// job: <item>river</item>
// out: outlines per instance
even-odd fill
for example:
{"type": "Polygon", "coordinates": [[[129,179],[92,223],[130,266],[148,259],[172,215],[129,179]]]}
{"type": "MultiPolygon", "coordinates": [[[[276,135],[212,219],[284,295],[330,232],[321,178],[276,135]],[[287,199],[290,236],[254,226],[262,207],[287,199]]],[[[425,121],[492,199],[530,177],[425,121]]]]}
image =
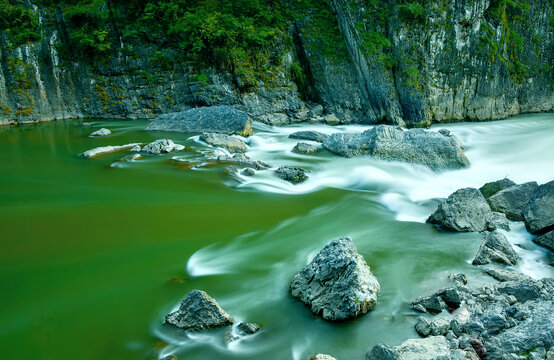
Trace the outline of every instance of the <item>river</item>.
{"type": "MultiPolygon", "coordinates": [[[[461,139],[472,166],[467,169],[435,173],[421,166],[375,160],[367,157],[343,159],[322,151],[309,157],[290,152],[296,142],[287,135],[302,128],[326,132],[365,130],[368,126],[293,125],[277,129],[256,123],[254,136],[248,139],[250,158],[264,160],[272,166],[297,165],[309,169],[309,181],[295,186],[274,177],[271,171],[262,171],[251,177],[226,175],[223,166],[204,165],[198,152],[189,151],[129,161],[121,153],[85,160],[77,154],[94,147],[168,138],[201,152],[213,151],[191,134],[144,132],[146,121],[92,120],[94,127],[81,127],[82,121],[59,121],[19,127],[0,127],[0,224],[2,243],[0,260],[0,339],[5,359],[150,359],[174,354],[180,359],[305,359],[316,353],[328,353],[340,359],[363,359],[365,352],[379,341],[394,345],[416,335],[413,326],[417,317],[408,304],[416,297],[444,287],[449,273],[471,273],[473,281],[482,281],[482,270],[470,264],[482,239],[480,234],[439,232],[424,221],[441,199],[460,187],[476,187],[507,176],[519,183],[527,181],[547,182],[554,178],[554,113],[517,116],[503,121],[432,126],[433,132],[445,127],[461,139]],[[330,239],[349,234],[382,286],[376,309],[355,321],[337,324],[324,322],[287,293],[291,279],[330,239]],[[262,331],[251,337],[225,344],[220,331],[185,336],[172,333],[162,326],[163,315],[176,307],[191,289],[205,289],[234,319],[262,323],[262,331]],[[114,131],[109,137],[91,138],[87,134],[103,126],[114,131]]],[[[521,223],[512,223],[507,236],[522,259],[519,270],[536,278],[554,275],[547,251],[535,245],[521,223]]]]}

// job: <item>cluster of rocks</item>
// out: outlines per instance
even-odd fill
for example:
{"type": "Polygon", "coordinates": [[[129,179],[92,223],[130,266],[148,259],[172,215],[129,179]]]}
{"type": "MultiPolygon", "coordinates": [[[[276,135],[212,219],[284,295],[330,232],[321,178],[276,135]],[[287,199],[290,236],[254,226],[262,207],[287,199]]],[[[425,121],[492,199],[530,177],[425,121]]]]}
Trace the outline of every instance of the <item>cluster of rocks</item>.
{"type": "Polygon", "coordinates": [[[399,346],[391,347],[381,344],[374,347],[367,355],[367,359],[391,360],[415,358],[419,355],[423,359],[466,359],[509,360],[554,358],[554,318],[552,314],[554,307],[554,280],[549,278],[534,280],[518,272],[498,270],[487,270],[487,274],[499,280],[479,287],[467,287],[465,275],[457,275],[454,286],[440,290],[432,295],[416,299],[412,304],[415,311],[430,313],[426,316],[420,316],[414,328],[423,339],[411,339],[399,346]]]}
{"type": "MultiPolygon", "coordinates": [[[[509,230],[508,219],[515,221],[523,221],[528,231],[539,236],[534,241],[552,251],[554,234],[554,181],[539,185],[535,182],[516,184],[507,178],[493,182],[487,183],[479,189],[471,188],[459,189],[441,202],[436,211],[427,219],[428,223],[435,224],[446,230],[466,232],[472,232],[493,231],[499,228],[509,230]]],[[[516,259],[508,248],[509,244],[501,234],[495,232],[494,236],[487,235],[479,253],[494,257],[504,263],[513,265],[516,259]],[[492,247],[500,250],[502,254],[498,253],[494,254],[486,249],[492,247]]]]}
{"type": "MultiPolygon", "coordinates": [[[[199,331],[230,326],[234,324],[232,317],[224,310],[219,305],[216,301],[205,292],[200,290],[191,290],[188,294],[186,298],[182,300],[178,310],[170,313],[165,316],[165,324],[181,330],[190,331],[199,331]]],[[[236,325],[236,329],[231,329],[226,332],[224,336],[225,340],[229,342],[236,340],[243,336],[251,335],[260,330],[260,325],[253,323],[242,322],[236,325]]]]}
{"type": "Polygon", "coordinates": [[[145,145],[142,148],[142,143],[132,143],[123,145],[98,147],[85,151],[79,155],[88,158],[93,158],[124,151],[129,151],[137,153],[142,152],[149,154],[154,154],[158,155],[164,153],[169,153],[175,151],[182,151],[185,147],[179,144],[175,144],[172,140],[166,139],[160,139],[145,145]]]}

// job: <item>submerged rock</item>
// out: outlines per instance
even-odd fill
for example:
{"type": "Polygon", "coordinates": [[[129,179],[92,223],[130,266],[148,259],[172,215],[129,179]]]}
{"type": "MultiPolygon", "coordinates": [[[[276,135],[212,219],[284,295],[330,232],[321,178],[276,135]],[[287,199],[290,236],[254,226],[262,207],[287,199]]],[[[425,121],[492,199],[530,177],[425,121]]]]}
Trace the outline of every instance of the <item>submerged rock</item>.
{"type": "Polygon", "coordinates": [[[320,132],[314,131],[299,131],[289,135],[289,138],[303,140],[307,140],[321,143],[325,141],[329,136],[329,135],[320,132]]]}
{"type": "Polygon", "coordinates": [[[140,146],[140,143],[132,143],[124,145],[116,146],[111,146],[97,147],[86,151],[80,154],[82,156],[86,158],[90,158],[97,157],[130,149],[136,146],[140,146]]]}
{"type": "Polygon", "coordinates": [[[505,236],[497,231],[487,233],[475,257],[472,262],[475,265],[481,265],[493,262],[515,266],[520,258],[515,252],[505,236]]]}
{"type": "Polygon", "coordinates": [[[325,354],[318,354],[311,357],[311,360],[336,360],[335,358],[329,355],[325,354]]]}
{"type": "Polygon", "coordinates": [[[538,189],[538,184],[535,182],[530,182],[512,186],[511,187],[504,189],[489,197],[488,200],[490,206],[493,211],[504,213],[508,219],[515,221],[522,221],[523,217],[522,213],[524,209],[529,203],[533,194],[538,189]]]}
{"type": "Polygon", "coordinates": [[[440,204],[438,208],[427,220],[428,223],[436,224],[448,230],[463,232],[480,232],[486,230],[495,230],[499,227],[504,229],[507,225],[507,222],[492,211],[482,194],[476,188],[464,188],[456,191],[440,204]]]}
{"type": "Polygon", "coordinates": [[[224,148],[228,150],[233,153],[242,153],[247,152],[248,148],[245,142],[238,138],[224,134],[212,133],[204,133],[200,136],[200,140],[201,140],[215,147],[219,147],[224,148]]]}
{"type": "Polygon", "coordinates": [[[146,130],[174,131],[181,132],[211,132],[229,134],[237,134],[243,136],[247,136],[252,135],[252,121],[248,115],[242,111],[226,105],[196,108],[180,112],[161,115],[156,118],[147,125],[146,130]]]}
{"type": "Polygon", "coordinates": [[[141,147],[140,145],[136,145],[130,149],[130,151],[135,152],[139,152],[141,151],[141,147]]]}
{"type": "Polygon", "coordinates": [[[500,191],[513,186],[517,184],[513,182],[513,181],[507,178],[506,178],[492,182],[489,182],[484,185],[479,189],[480,191],[483,195],[487,199],[500,191]]]}
{"type": "Polygon", "coordinates": [[[526,227],[531,233],[542,234],[552,230],[554,230],[554,181],[551,181],[545,184],[540,185],[533,195],[529,203],[523,211],[524,220],[526,227]]]}
{"type": "Polygon", "coordinates": [[[420,129],[412,129],[405,131],[394,126],[380,125],[361,133],[335,133],[323,142],[323,146],[329,150],[341,156],[350,157],[360,155],[370,155],[385,160],[400,161],[425,165],[433,170],[438,170],[452,168],[461,168],[469,166],[469,161],[463,152],[458,142],[454,137],[420,129]]]}
{"type": "Polygon", "coordinates": [[[155,154],[168,153],[174,151],[179,151],[185,148],[183,145],[175,144],[172,140],[166,139],[160,139],[146,145],[142,148],[142,152],[143,151],[150,154],[155,154]]]}
{"type": "Polygon", "coordinates": [[[248,176],[253,176],[257,173],[256,172],[254,169],[250,168],[245,168],[241,173],[243,174],[241,175],[248,176]]]}
{"type": "Polygon", "coordinates": [[[351,319],[364,314],[375,307],[380,289],[380,285],[363,258],[358,252],[350,237],[345,237],[334,240],[324,247],[308,265],[295,276],[290,288],[291,294],[309,306],[314,314],[321,316],[326,320],[334,321],[351,319]]]}
{"type": "Polygon", "coordinates": [[[306,174],[306,170],[298,167],[282,166],[275,171],[275,175],[280,178],[291,183],[295,184],[303,182],[309,178],[306,174]]]}
{"type": "Polygon", "coordinates": [[[105,128],[102,128],[90,134],[89,136],[93,137],[102,136],[106,136],[111,134],[111,132],[109,129],[105,128]]]}
{"type": "Polygon", "coordinates": [[[303,154],[312,154],[317,153],[318,149],[316,146],[306,143],[300,142],[295,145],[292,151],[296,153],[303,154]]]}
{"type": "Polygon", "coordinates": [[[182,302],[178,310],[165,316],[165,322],[180,329],[185,330],[197,331],[230,325],[234,322],[232,319],[218,304],[218,303],[205,292],[200,290],[191,290],[187,296],[182,302]]]}
{"type": "Polygon", "coordinates": [[[532,240],[535,242],[535,243],[548,249],[554,252],[554,231],[551,231],[547,233],[532,240]]]}

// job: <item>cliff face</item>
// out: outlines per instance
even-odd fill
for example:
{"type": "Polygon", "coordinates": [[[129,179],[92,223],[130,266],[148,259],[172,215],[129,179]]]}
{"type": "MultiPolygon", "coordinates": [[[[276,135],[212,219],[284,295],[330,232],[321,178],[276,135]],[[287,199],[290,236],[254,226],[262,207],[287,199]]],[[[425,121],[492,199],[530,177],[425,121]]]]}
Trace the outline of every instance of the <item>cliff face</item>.
{"type": "MultiPolygon", "coordinates": [[[[376,27],[369,23],[373,15],[367,0],[332,0],[328,5],[330,18],[325,20],[329,28],[321,29],[322,20],[310,13],[300,14],[290,27],[291,44],[282,48],[283,59],[268,82],[259,81],[258,86],[245,92],[236,76],[213,69],[199,70],[183,63],[164,66],[155,60],[155,51],[145,43],[131,57],[120,51],[103,63],[92,66],[59,52],[67,43],[67,29],[61,13],[56,13],[54,25],[44,27],[41,42],[13,48],[6,33],[0,31],[0,124],[7,124],[76,117],[143,118],[196,106],[219,104],[237,104],[257,119],[273,125],[305,120],[312,115],[308,109],[315,103],[322,104],[326,113],[334,113],[344,123],[392,123],[413,126],[424,126],[434,122],[499,119],[525,112],[552,111],[554,107],[553,51],[553,0],[525,0],[525,6],[505,15],[511,9],[497,8],[499,1],[481,0],[441,0],[426,6],[424,15],[407,13],[405,8],[393,1],[388,4],[390,10],[384,22],[376,27]],[[291,66],[299,64],[306,83],[302,84],[292,75],[291,66]],[[322,37],[323,29],[331,35],[322,37]],[[305,85],[305,91],[297,90],[305,85]]],[[[44,21],[45,9],[35,7],[40,21],[44,21]]]]}

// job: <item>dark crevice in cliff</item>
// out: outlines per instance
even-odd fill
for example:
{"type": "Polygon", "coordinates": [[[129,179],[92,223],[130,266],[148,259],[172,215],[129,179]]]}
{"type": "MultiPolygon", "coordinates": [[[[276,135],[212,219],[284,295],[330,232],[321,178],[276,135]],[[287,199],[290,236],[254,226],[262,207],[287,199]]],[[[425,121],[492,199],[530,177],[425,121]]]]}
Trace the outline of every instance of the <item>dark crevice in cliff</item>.
{"type": "Polygon", "coordinates": [[[316,88],[315,83],[315,79],[306,52],[298,27],[298,26],[295,22],[294,24],[292,33],[292,37],[297,58],[300,65],[305,75],[306,81],[306,94],[307,98],[306,100],[319,103],[321,102],[321,97],[316,88]]]}

